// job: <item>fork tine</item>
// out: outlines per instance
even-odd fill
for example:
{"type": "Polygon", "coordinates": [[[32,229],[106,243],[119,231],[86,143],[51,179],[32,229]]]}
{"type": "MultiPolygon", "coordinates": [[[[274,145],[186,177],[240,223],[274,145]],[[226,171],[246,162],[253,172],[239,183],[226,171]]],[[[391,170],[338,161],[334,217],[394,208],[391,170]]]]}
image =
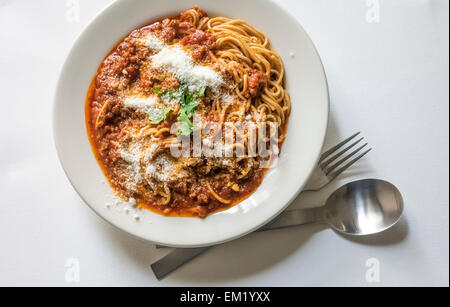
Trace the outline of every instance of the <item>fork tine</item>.
{"type": "Polygon", "coordinates": [[[373,149],[371,148],[368,149],[355,158],[339,169],[330,174],[331,180],[332,180],[338,176],[343,172],[353,165],[355,163],[369,152],[373,149]]]}
{"type": "Polygon", "coordinates": [[[337,150],[353,139],[361,133],[362,132],[357,132],[357,133],[351,136],[343,141],[337,145],[326,151],[321,155],[319,162],[320,163],[337,150]]]}
{"type": "Polygon", "coordinates": [[[352,148],[362,141],[364,139],[363,137],[359,139],[336,154],[332,157],[328,159],[326,159],[326,161],[321,164],[320,165],[322,169],[324,169],[350,149],[352,148]]]}
{"type": "Polygon", "coordinates": [[[342,158],[334,164],[332,166],[328,167],[324,170],[325,174],[328,175],[334,170],[338,167],[344,162],[353,156],[361,150],[366,146],[369,144],[367,143],[364,144],[346,156],[342,158]]]}

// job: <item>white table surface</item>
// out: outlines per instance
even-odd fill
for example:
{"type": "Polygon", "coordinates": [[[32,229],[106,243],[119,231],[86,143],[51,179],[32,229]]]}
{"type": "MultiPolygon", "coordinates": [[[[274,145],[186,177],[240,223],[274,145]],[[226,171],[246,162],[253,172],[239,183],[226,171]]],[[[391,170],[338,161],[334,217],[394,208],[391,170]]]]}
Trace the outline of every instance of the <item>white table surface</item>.
{"type": "Polygon", "coordinates": [[[157,281],[149,267],[152,262],[167,253],[118,231],[100,219],[84,205],[67,180],[58,161],[52,138],[52,105],[56,81],[64,59],[73,41],[83,28],[110,0],[39,0],[0,0],[0,82],[2,111],[0,117],[0,285],[49,285],[180,286],[275,286],[352,285],[359,286],[394,285],[449,285],[449,80],[448,0],[280,0],[276,1],[295,15],[313,39],[323,60],[329,82],[331,98],[331,114],[327,143],[332,144],[360,129],[374,150],[345,176],[320,193],[303,195],[294,202],[293,207],[320,205],[335,188],[345,182],[360,178],[375,177],[391,181],[402,191],[406,204],[405,218],[393,230],[381,236],[368,239],[348,239],[320,226],[307,226],[256,234],[211,249],[161,282],[157,281]],[[74,258],[79,265],[79,281],[67,277],[67,271],[77,267],[69,260],[74,258]],[[379,268],[379,281],[366,278],[367,272],[379,268]],[[375,13],[379,2],[379,21],[369,18],[375,13]],[[80,7],[77,21],[77,2],[80,7]]]}

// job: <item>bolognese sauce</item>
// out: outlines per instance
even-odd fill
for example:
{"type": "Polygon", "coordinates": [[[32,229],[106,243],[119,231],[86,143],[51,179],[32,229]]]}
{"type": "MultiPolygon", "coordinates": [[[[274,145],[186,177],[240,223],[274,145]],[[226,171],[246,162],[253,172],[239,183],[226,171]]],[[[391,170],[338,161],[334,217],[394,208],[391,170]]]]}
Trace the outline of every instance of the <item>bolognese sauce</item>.
{"type": "Polygon", "coordinates": [[[221,17],[209,18],[204,11],[195,7],[174,17],[162,19],[133,31],[118,43],[100,65],[88,91],[85,108],[88,133],[96,157],[112,188],[119,197],[126,200],[133,198],[139,208],[146,209],[168,216],[187,216],[203,218],[214,212],[228,208],[238,203],[252,194],[262,182],[268,166],[261,167],[269,158],[251,154],[250,129],[235,131],[237,137],[240,132],[240,144],[235,140],[229,145],[221,145],[222,154],[212,156],[197,155],[190,148],[187,155],[174,156],[173,149],[179,149],[182,141],[192,142],[196,133],[204,130],[210,122],[218,123],[217,128],[199,136],[201,145],[208,147],[219,133],[223,132],[225,123],[239,124],[246,123],[272,123],[277,125],[276,134],[267,134],[265,143],[276,137],[276,148],[269,148],[270,157],[278,153],[286,136],[288,119],[290,111],[290,100],[284,84],[284,68],[281,58],[272,48],[266,36],[244,21],[221,17]],[[228,150],[232,155],[223,155],[228,150]],[[237,156],[239,149],[243,154],[237,156]]]}

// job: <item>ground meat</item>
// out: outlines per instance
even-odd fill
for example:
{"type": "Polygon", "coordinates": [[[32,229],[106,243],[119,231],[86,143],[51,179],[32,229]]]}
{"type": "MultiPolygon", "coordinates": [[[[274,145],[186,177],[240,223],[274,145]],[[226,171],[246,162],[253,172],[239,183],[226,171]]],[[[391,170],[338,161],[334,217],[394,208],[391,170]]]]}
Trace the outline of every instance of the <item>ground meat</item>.
{"type": "Polygon", "coordinates": [[[170,185],[174,192],[181,193],[179,194],[186,195],[187,193],[187,182],[185,181],[176,181],[170,185]]]}
{"type": "Polygon", "coordinates": [[[129,59],[135,55],[127,52],[135,52],[135,48],[127,48],[128,44],[123,43],[120,52],[116,51],[114,52],[106,58],[96,78],[96,85],[94,98],[97,100],[102,101],[109,99],[109,96],[115,96],[117,90],[120,90],[124,88],[138,76],[139,72],[139,65],[129,59]],[[121,55],[121,53],[126,53],[126,56],[121,55]],[[129,51],[125,51],[126,48],[129,51]]]}
{"type": "Polygon", "coordinates": [[[154,68],[150,68],[146,73],[142,74],[138,84],[138,87],[147,94],[151,93],[152,89],[155,85],[156,84],[160,83],[160,80],[154,76],[158,76],[158,70],[154,68]]]}
{"type": "Polygon", "coordinates": [[[184,34],[195,31],[195,26],[190,22],[177,22],[173,24],[176,28],[178,33],[186,33],[184,34]]]}
{"type": "Polygon", "coordinates": [[[251,96],[251,97],[255,97],[259,95],[261,91],[267,83],[268,79],[266,75],[260,71],[255,69],[254,69],[249,72],[248,77],[248,89],[251,96]]]}
{"type": "Polygon", "coordinates": [[[157,22],[150,25],[144,27],[139,30],[139,31],[143,33],[154,32],[161,29],[162,28],[162,24],[159,22],[157,22]]]}
{"type": "Polygon", "coordinates": [[[122,77],[128,79],[127,85],[136,78],[139,74],[140,70],[138,65],[133,63],[133,64],[128,65],[122,72],[122,77]]]}
{"type": "Polygon", "coordinates": [[[142,46],[138,46],[136,52],[136,58],[137,62],[141,62],[147,59],[150,53],[150,52],[149,48],[142,46]]]}
{"type": "Polygon", "coordinates": [[[209,191],[207,195],[207,193],[202,193],[197,195],[197,198],[200,203],[208,203],[209,199],[209,191]]]}
{"type": "Polygon", "coordinates": [[[180,84],[178,80],[174,77],[169,77],[164,80],[162,84],[161,90],[164,91],[167,89],[173,89],[179,86],[180,84]]]}
{"type": "Polygon", "coordinates": [[[139,81],[138,87],[142,89],[144,93],[148,94],[151,93],[151,90],[153,86],[154,82],[152,78],[144,78],[139,81]]]}
{"type": "Polygon", "coordinates": [[[208,112],[205,117],[204,120],[205,123],[212,122],[219,122],[220,120],[220,115],[217,111],[213,110],[212,110],[208,112]]]}
{"type": "Polygon", "coordinates": [[[177,34],[177,32],[175,28],[171,27],[167,26],[169,27],[164,27],[162,31],[161,32],[161,36],[165,42],[170,42],[174,39],[177,34]]]}
{"type": "Polygon", "coordinates": [[[205,58],[208,54],[208,48],[204,46],[199,46],[192,51],[191,55],[195,60],[200,61],[204,60],[205,58]]]}
{"type": "Polygon", "coordinates": [[[191,198],[196,199],[201,203],[206,203],[208,202],[210,197],[210,193],[206,186],[205,185],[198,182],[196,182],[190,187],[189,196],[191,198]]]}
{"type": "Polygon", "coordinates": [[[104,65],[102,71],[105,75],[112,76],[116,77],[117,76],[126,68],[129,62],[128,59],[115,53],[111,55],[105,60],[104,65]]]}
{"type": "Polygon", "coordinates": [[[201,45],[205,46],[209,48],[213,48],[215,45],[216,41],[215,37],[208,33],[204,32],[200,30],[196,30],[195,32],[183,38],[180,42],[183,45],[201,45]]]}

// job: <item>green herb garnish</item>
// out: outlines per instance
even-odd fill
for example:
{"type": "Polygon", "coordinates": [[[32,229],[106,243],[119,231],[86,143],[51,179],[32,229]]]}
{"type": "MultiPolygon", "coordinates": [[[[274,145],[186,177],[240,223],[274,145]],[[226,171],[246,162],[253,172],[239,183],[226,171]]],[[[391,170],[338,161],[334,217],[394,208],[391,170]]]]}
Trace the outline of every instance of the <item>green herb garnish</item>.
{"type": "Polygon", "coordinates": [[[158,94],[160,96],[168,95],[171,98],[169,99],[174,99],[174,95],[172,90],[171,89],[167,89],[164,91],[160,90],[162,89],[158,87],[154,87],[153,89],[152,87],[152,92],[158,94]]]}
{"type": "MultiPolygon", "coordinates": [[[[171,100],[178,98],[177,100],[181,105],[178,118],[179,123],[177,136],[184,135],[190,135],[194,130],[195,132],[195,127],[190,119],[192,118],[196,111],[198,106],[197,98],[205,97],[206,87],[201,88],[198,92],[194,93],[190,92],[186,85],[181,85],[177,90],[176,96],[171,89],[167,89],[163,91],[158,87],[153,88],[152,91],[160,96],[168,95],[171,100]]],[[[165,120],[168,114],[172,111],[170,108],[166,108],[163,113],[161,117],[158,118],[151,121],[152,124],[158,124],[165,120]]]]}
{"type": "Polygon", "coordinates": [[[180,108],[180,113],[178,117],[179,124],[178,127],[178,131],[177,136],[183,135],[187,136],[191,134],[195,129],[195,128],[193,124],[189,118],[185,110],[182,108],[181,110],[180,108]]]}
{"type": "Polygon", "coordinates": [[[152,88],[153,93],[155,93],[159,95],[162,95],[163,93],[161,89],[162,88],[157,87],[153,87],[155,88],[152,88]]]}
{"type": "Polygon", "coordinates": [[[186,103],[181,107],[185,110],[188,117],[191,118],[194,114],[198,106],[198,104],[195,100],[191,99],[187,99],[186,103]]]}
{"type": "Polygon", "coordinates": [[[170,95],[169,96],[169,97],[171,100],[174,99],[174,95],[172,90],[171,89],[167,89],[164,94],[170,95]]]}
{"type": "Polygon", "coordinates": [[[162,114],[157,118],[151,120],[151,123],[156,125],[157,124],[161,123],[163,121],[167,118],[167,115],[173,110],[170,108],[164,108],[162,114]]]}
{"type": "Polygon", "coordinates": [[[204,87],[198,92],[197,92],[195,96],[198,98],[206,97],[205,96],[206,87],[204,87]]]}
{"type": "Polygon", "coordinates": [[[185,87],[180,87],[181,95],[180,94],[181,99],[180,104],[181,102],[182,109],[184,109],[188,117],[191,118],[194,114],[198,106],[198,102],[194,99],[198,97],[198,96],[188,91],[187,87],[183,86],[185,87]]]}

